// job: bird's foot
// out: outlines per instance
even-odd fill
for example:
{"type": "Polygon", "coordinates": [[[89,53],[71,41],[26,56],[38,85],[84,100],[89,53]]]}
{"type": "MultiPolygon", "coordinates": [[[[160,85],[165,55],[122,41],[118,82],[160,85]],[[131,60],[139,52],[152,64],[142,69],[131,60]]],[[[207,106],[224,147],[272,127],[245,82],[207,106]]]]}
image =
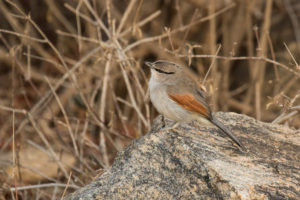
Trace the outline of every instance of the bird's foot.
{"type": "Polygon", "coordinates": [[[171,126],[165,127],[167,126],[163,126],[161,129],[162,131],[166,131],[173,130],[177,128],[179,124],[178,122],[174,122],[171,126]]]}

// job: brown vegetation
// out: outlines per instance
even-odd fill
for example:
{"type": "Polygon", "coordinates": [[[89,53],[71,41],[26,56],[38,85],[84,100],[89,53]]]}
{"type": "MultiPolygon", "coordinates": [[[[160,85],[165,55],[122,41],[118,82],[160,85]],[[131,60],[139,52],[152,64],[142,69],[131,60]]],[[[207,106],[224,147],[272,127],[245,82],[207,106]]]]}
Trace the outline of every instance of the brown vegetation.
{"type": "Polygon", "coordinates": [[[14,0],[12,1],[0,1],[0,155],[0,199],[23,199],[22,197],[46,199],[56,199],[89,182],[111,165],[116,153],[132,140],[141,136],[150,129],[152,120],[157,114],[151,105],[147,89],[149,71],[143,62],[164,59],[183,64],[192,68],[199,79],[203,80],[206,74],[205,85],[211,97],[211,104],[215,111],[232,111],[248,115],[267,122],[284,123],[291,127],[300,128],[299,108],[299,87],[300,67],[297,61],[300,57],[300,3],[296,0],[204,0],[200,1],[190,0],[155,0],[151,1],[135,0],[118,1],[114,0],[84,0],[44,1],[14,0]]]}

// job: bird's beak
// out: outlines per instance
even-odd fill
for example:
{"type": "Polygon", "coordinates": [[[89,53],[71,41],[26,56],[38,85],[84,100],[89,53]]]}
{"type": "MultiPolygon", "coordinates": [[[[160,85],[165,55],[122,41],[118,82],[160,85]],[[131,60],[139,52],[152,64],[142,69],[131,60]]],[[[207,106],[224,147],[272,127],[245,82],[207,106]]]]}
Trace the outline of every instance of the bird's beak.
{"type": "Polygon", "coordinates": [[[147,62],[146,60],[145,65],[146,65],[151,68],[155,67],[153,66],[155,65],[151,62],[147,62]]]}

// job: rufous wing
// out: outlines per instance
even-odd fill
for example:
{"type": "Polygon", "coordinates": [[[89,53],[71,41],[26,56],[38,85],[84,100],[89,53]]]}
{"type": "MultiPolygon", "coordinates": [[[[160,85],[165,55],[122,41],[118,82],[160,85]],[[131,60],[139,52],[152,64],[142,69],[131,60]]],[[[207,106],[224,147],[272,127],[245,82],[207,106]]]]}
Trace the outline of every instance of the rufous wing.
{"type": "Polygon", "coordinates": [[[174,101],[187,110],[198,113],[205,117],[209,119],[211,118],[211,113],[209,109],[200,102],[191,94],[187,93],[188,94],[168,94],[169,97],[174,101]]]}

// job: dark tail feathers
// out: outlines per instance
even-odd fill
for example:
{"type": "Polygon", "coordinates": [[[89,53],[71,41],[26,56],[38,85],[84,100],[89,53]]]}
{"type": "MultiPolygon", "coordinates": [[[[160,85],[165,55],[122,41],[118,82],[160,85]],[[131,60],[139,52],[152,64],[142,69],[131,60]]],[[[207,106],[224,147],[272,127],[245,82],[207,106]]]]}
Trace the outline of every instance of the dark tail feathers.
{"type": "Polygon", "coordinates": [[[211,122],[219,128],[228,136],[240,147],[244,150],[247,150],[245,146],[238,140],[234,134],[219,121],[214,117],[212,117],[211,122]]]}

